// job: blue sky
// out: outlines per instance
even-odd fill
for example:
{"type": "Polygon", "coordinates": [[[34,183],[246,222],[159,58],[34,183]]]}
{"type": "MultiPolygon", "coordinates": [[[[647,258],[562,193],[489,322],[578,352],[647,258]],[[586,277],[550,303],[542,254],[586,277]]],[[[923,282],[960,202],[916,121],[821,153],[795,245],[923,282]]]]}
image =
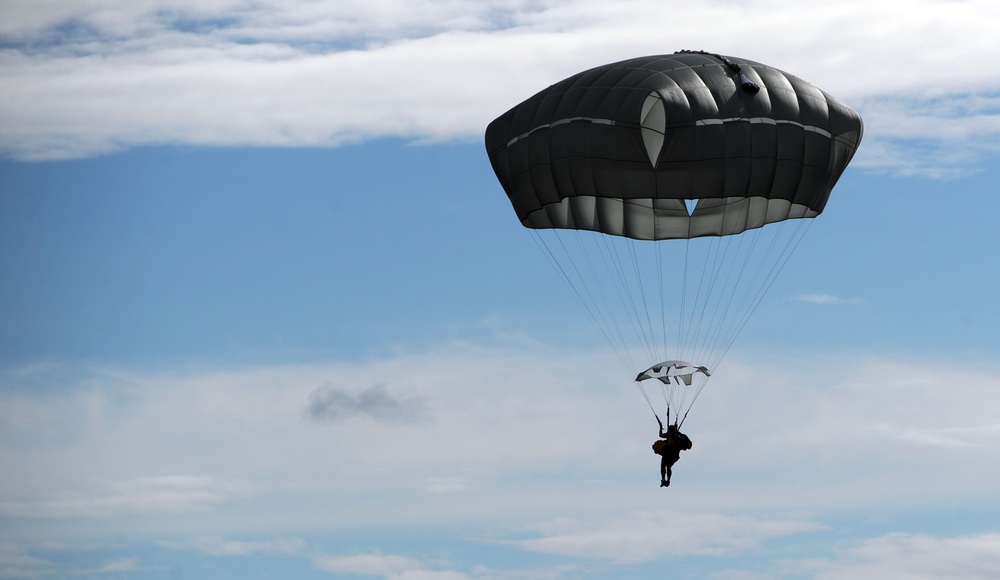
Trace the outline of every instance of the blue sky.
{"type": "Polygon", "coordinates": [[[0,476],[0,578],[364,578],[395,580],[611,578],[991,578],[1000,575],[1000,414],[997,230],[1000,139],[1000,10],[992,2],[705,2],[676,8],[644,1],[441,1],[412,6],[400,1],[279,2],[235,0],[92,2],[6,0],[0,3],[0,476]],[[657,429],[641,396],[514,214],[490,167],[481,139],[489,121],[536,91],[580,70],[626,57],[699,48],[768,63],[808,80],[856,108],[865,120],[865,140],[828,203],[684,424],[695,445],[677,464],[669,490],[658,488],[658,458],[648,450],[657,429]]]}

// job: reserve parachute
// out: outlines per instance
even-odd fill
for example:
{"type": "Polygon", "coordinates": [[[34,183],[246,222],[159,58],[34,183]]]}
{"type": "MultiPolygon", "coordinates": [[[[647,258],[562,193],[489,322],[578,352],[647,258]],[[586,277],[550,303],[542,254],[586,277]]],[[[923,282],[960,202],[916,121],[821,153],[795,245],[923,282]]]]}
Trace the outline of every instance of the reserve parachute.
{"type": "Polygon", "coordinates": [[[831,192],[859,146],[864,128],[859,114],[835,98],[797,77],[754,61],[698,51],[682,51],[674,54],[636,58],[589,69],[548,87],[495,119],[486,129],[486,148],[493,168],[521,223],[532,231],[539,246],[628,370],[636,374],[636,382],[653,412],[680,424],[812,222],[824,209],[831,192]]]}

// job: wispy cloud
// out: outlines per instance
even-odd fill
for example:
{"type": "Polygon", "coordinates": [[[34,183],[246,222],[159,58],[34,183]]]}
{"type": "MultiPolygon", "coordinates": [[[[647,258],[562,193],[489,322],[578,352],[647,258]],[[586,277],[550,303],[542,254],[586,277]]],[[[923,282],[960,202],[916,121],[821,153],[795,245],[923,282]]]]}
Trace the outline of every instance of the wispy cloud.
{"type": "Polygon", "coordinates": [[[929,177],[939,179],[960,177],[974,170],[978,163],[1000,152],[1000,87],[991,87],[980,92],[956,93],[943,96],[934,90],[914,95],[873,97],[858,104],[858,108],[864,112],[866,133],[865,154],[859,158],[858,166],[896,175],[929,177]]]}
{"type": "Polygon", "coordinates": [[[64,490],[47,499],[0,501],[0,518],[35,518],[59,520],[64,519],[89,518],[105,519],[129,515],[146,515],[187,513],[205,511],[234,498],[251,495],[256,485],[242,481],[228,481],[208,477],[186,476],[168,476],[164,477],[146,477],[100,485],[90,485],[91,489],[64,490]]]}
{"type": "Polygon", "coordinates": [[[337,574],[349,574],[380,577],[390,580],[465,580],[470,577],[461,572],[450,570],[434,569],[422,562],[412,558],[394,555],[384,555],[378,552],[348,556],[339,556],[325,555],[314,557],[313,562],[318,569],[337,574]]]}
{"type": "Polygon", "coordinates": [[[469,489],[469,482],[466,478],[458,477],[430,477],[425,480],[424,485],[428,492],[435,493],[446,494],[465,491],[469,489]]]}
{"type": "Polygon", "coordinates": [[[98,572],[104,574],[110,573],[127,572],[134,571],[137,567],[139,562],[137,558],[131,557],[124,557],[109,562],[100,567],[98,572]]]}
{"type": "Polygon", "coordinates": [[[518,101],[568,75],[611,60],[688,48],[704,48],[755,59],[795,73],[856,106],[867,120],[866,141],[855,163],[875,170],[945,176],[972,169],[977,159],[996,153],[1000,124],[996,105],[1000,62],[990,41],[1000,22],[996,7],[987,0],[954,3],[935,0],[831,3],[758,0],[736,4],[720,1],[677,7],[644,0],[629,0],[611,5],[596,0],[529,2],[454,0],[418,6],[395,0],[332,3],[226,0],[204,3],[145,0],[122,8],[118,2],[40,3],[21,0],[8,7],[0,34],[6,48],[0,52],[0,121],[4,124],[0,153],[21,158],[46,159],[87,156],[144,144],[175,143],[214,145],[328,146],[391,135],[417,140],[480,139],[486,123],[518,101]],[[676,27],[666,39],[659,24],[667,17],[674,22],[712,21],[713,27],[676,27]],[[740,40],[748,29],[755,32],[752,51],[740,40]]]}
{"type": "Polygon", "coordinates": [[[937,428],[913,429],[890,432],[891,436],[907,441],[929,446],[959,448],[982,448],[1000,450],[1000,424],[937,428]]]}
{"type": "Polygon", "coordinates": [[[0,543],[0,578],[40,578],[48,576],[56,567],[54,562],[31,555],[27,548],[20,545],[8,543],[0,543]]]}
{"type": "Polygon", "coordinates": [[[519,545],[529,550],[588,558],[607,559],[625,563],[644,562],[671,555],[734,555],[757,548],[764,542],[776,537],[792,535],[823,528],[816,522],[797,518],[765,520],[749,517],[651,510],[597,522],[587,522],[563,519],[535,525],[541,537],[517,541],[519,545]]]}
{"type": "Polygon", "coordinates": [[[233,540],[215,536],[200,536],[184,541],[165,541],[160,544],[172,549],[193,550],[205,554],[216,556],[288,555],[302,554],[307,546],[306,541],[296,538],[287,538],[256,540],[233,540]]]}
{"type": "Polygon", "coordinates": [[[802,574],[821,580],[857,578],[908,578],[914,580],[948,578],[991,578],[1000,576],[1000,533],[991,532],[977,535],[946,537],[917,534],[892,534],[867,540],[851,548],[842,551],[838,557],[800,562],[787,562],[796,570],[788,577],[798,577],[802,574]]]}
{"type": "Polygon", "coordinates": [[[827,305],[836,305],[851,304],[856,305],[865,304],[864,300],[860,298],[843,298],[836,296],[825,294],[802,294],[793,297],[794,300],[807,303],[827,305]]]}

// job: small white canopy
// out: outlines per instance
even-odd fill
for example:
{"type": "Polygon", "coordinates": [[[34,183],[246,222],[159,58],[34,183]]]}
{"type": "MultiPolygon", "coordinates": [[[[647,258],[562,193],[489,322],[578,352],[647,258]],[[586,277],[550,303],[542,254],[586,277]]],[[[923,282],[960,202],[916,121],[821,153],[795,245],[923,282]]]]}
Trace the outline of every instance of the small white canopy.
{"type": "Polygon", "coordinates": [[[677,360],[671,360],[659,363],[638,374],[635,380],[639,382],[650,379],[656,379],[665,384],[670,384],[672,379],[676,381],[678,385],[682,383],[687,386],[692,385],[692,377],[694,373],[699,372],[703,373],[706,377],[710,376],[709,370],[705,367],[696,365],[688,362],[677,360]]]}

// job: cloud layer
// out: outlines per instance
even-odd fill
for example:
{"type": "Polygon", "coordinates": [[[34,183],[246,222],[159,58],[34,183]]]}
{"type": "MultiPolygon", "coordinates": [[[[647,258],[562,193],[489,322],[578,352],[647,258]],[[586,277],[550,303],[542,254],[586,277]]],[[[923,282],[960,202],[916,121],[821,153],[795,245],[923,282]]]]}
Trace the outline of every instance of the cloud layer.
{"type": "MultiPolygon", "coordinates": [[[[658,463],[648,447],[656,431],[641,396],[630,388],[610,354],[569,352],[522,344],[488,347],[452,342],[421,353],[405,353],[365,362],[174,372],[41,365],[5,371],[0,392],[0,461],[10,467],[0,486],[0,566],[24,576],[62,569],[36,546],[128,537],[151,539],[172,552],[231,558],[274,556],[297,559],[321,572],[388,578],[563,578],[695,557],[733,563],[732,576],[843,578],[908,575],[927,579],[949,570],[996,573],[996,529],[963,536],[935,536],[907,530],[874,533],[809,553],[775,548],[830,531],[840,513],[866,513],[871,517],[933,506],[989,510],[1000,471],[1000,424],[994,412],[1000,402],[992,368],[932,367],[926,362],[852,356],[791,360],[730,357],[706,390],[685,427],[695,443],[678,464],[667,496],[658,486],[658,463]],[[443,525],[465,529],[475,542],[562,560],[558,567],[506,570],[368,544],[353,550],[303,539],[312,531],[434,529],[443,525]],[[760,552],[783,555],[737,569],[737,562],[760,552]]],[[[106,559],[107,570],[149,569],[141,556],[120,552],[106,559]]]]}
{"type": "MultiPolygon", "coordinates": [[[[531,550],[618,561],[642,561],[671,554],[679,539],[634,543],[622,531],[655,527],[659,517],[646,508],[662,499],[656,458],[648,449],[656,431],[641,396],[624,383],[612,358],[544,349],[489,348],[452,343],[426,353],[403,355],[362,363],[156,374],[107,369],[76,369],[79,379],[59,398],[46,397],[45,376],[62,381],[64,369],[41,368],[5,374],[0,417],[0,459],[11,468],[0,485],[0,529],[13,530],[16,522],[32,522],[48,536],[85,529],[94,536],[134,525],[147,532],[197,528],[204,534],[246,532],[246,518],[283,529],[342,528],[408,522],[427,526],[450,521],[507,521],[524,527],[518,545],[531,550]],[[406,376],[404,383],[371,387],[372,377],[406,376]],[[414,408],[427,419],[413,422],[414,408]]],[[[815,516],[741,520],[745,514],[784,514],[893,509],[961,503],[977,505],[994,497],[1000,441],[994,369],[951,367],[930,372],[927,362],[850,357],[802,362],[772,360],[743,364],[737,354],[717,373],[686,425],[695,445],[678,463],[669,496],[685,509],[665,517],[689,522],[684,553],[714,553],[747,548],[751,539],[801,533],[823,524],[815,516]],[[937,476],[925,477],[930,464],[937,476]]]]}
{"type": "Polygon", "coordinates": [[[94,155],[132,146],[171,143],[206,145],[326,146],[387,136],[419,140],[480,139],[486,123],[512,105],[565,76],[602,63],[638,55],[700,48],[747,57],[787,70],[813,82],[860,109],[866,121],[866,142],[856,163],[873,169],[908,174],[955,175],[998,150],[1000,63],[992,39],[1000,21],[1000,9],[989,0],[831,3],[762,0],[671,6],[645,0],[630,0],[612,5],[591,0],[534,2],[453,0],[418,6],[394,0],[334,3],[221,0],[205,3],[153,0],[131,3],[127,9],[109,0],[83,2],[8,2],[0,29],[0,73],[7,81],[0,86],[0,153],[24,159],[53,159],[94,155]]]}

